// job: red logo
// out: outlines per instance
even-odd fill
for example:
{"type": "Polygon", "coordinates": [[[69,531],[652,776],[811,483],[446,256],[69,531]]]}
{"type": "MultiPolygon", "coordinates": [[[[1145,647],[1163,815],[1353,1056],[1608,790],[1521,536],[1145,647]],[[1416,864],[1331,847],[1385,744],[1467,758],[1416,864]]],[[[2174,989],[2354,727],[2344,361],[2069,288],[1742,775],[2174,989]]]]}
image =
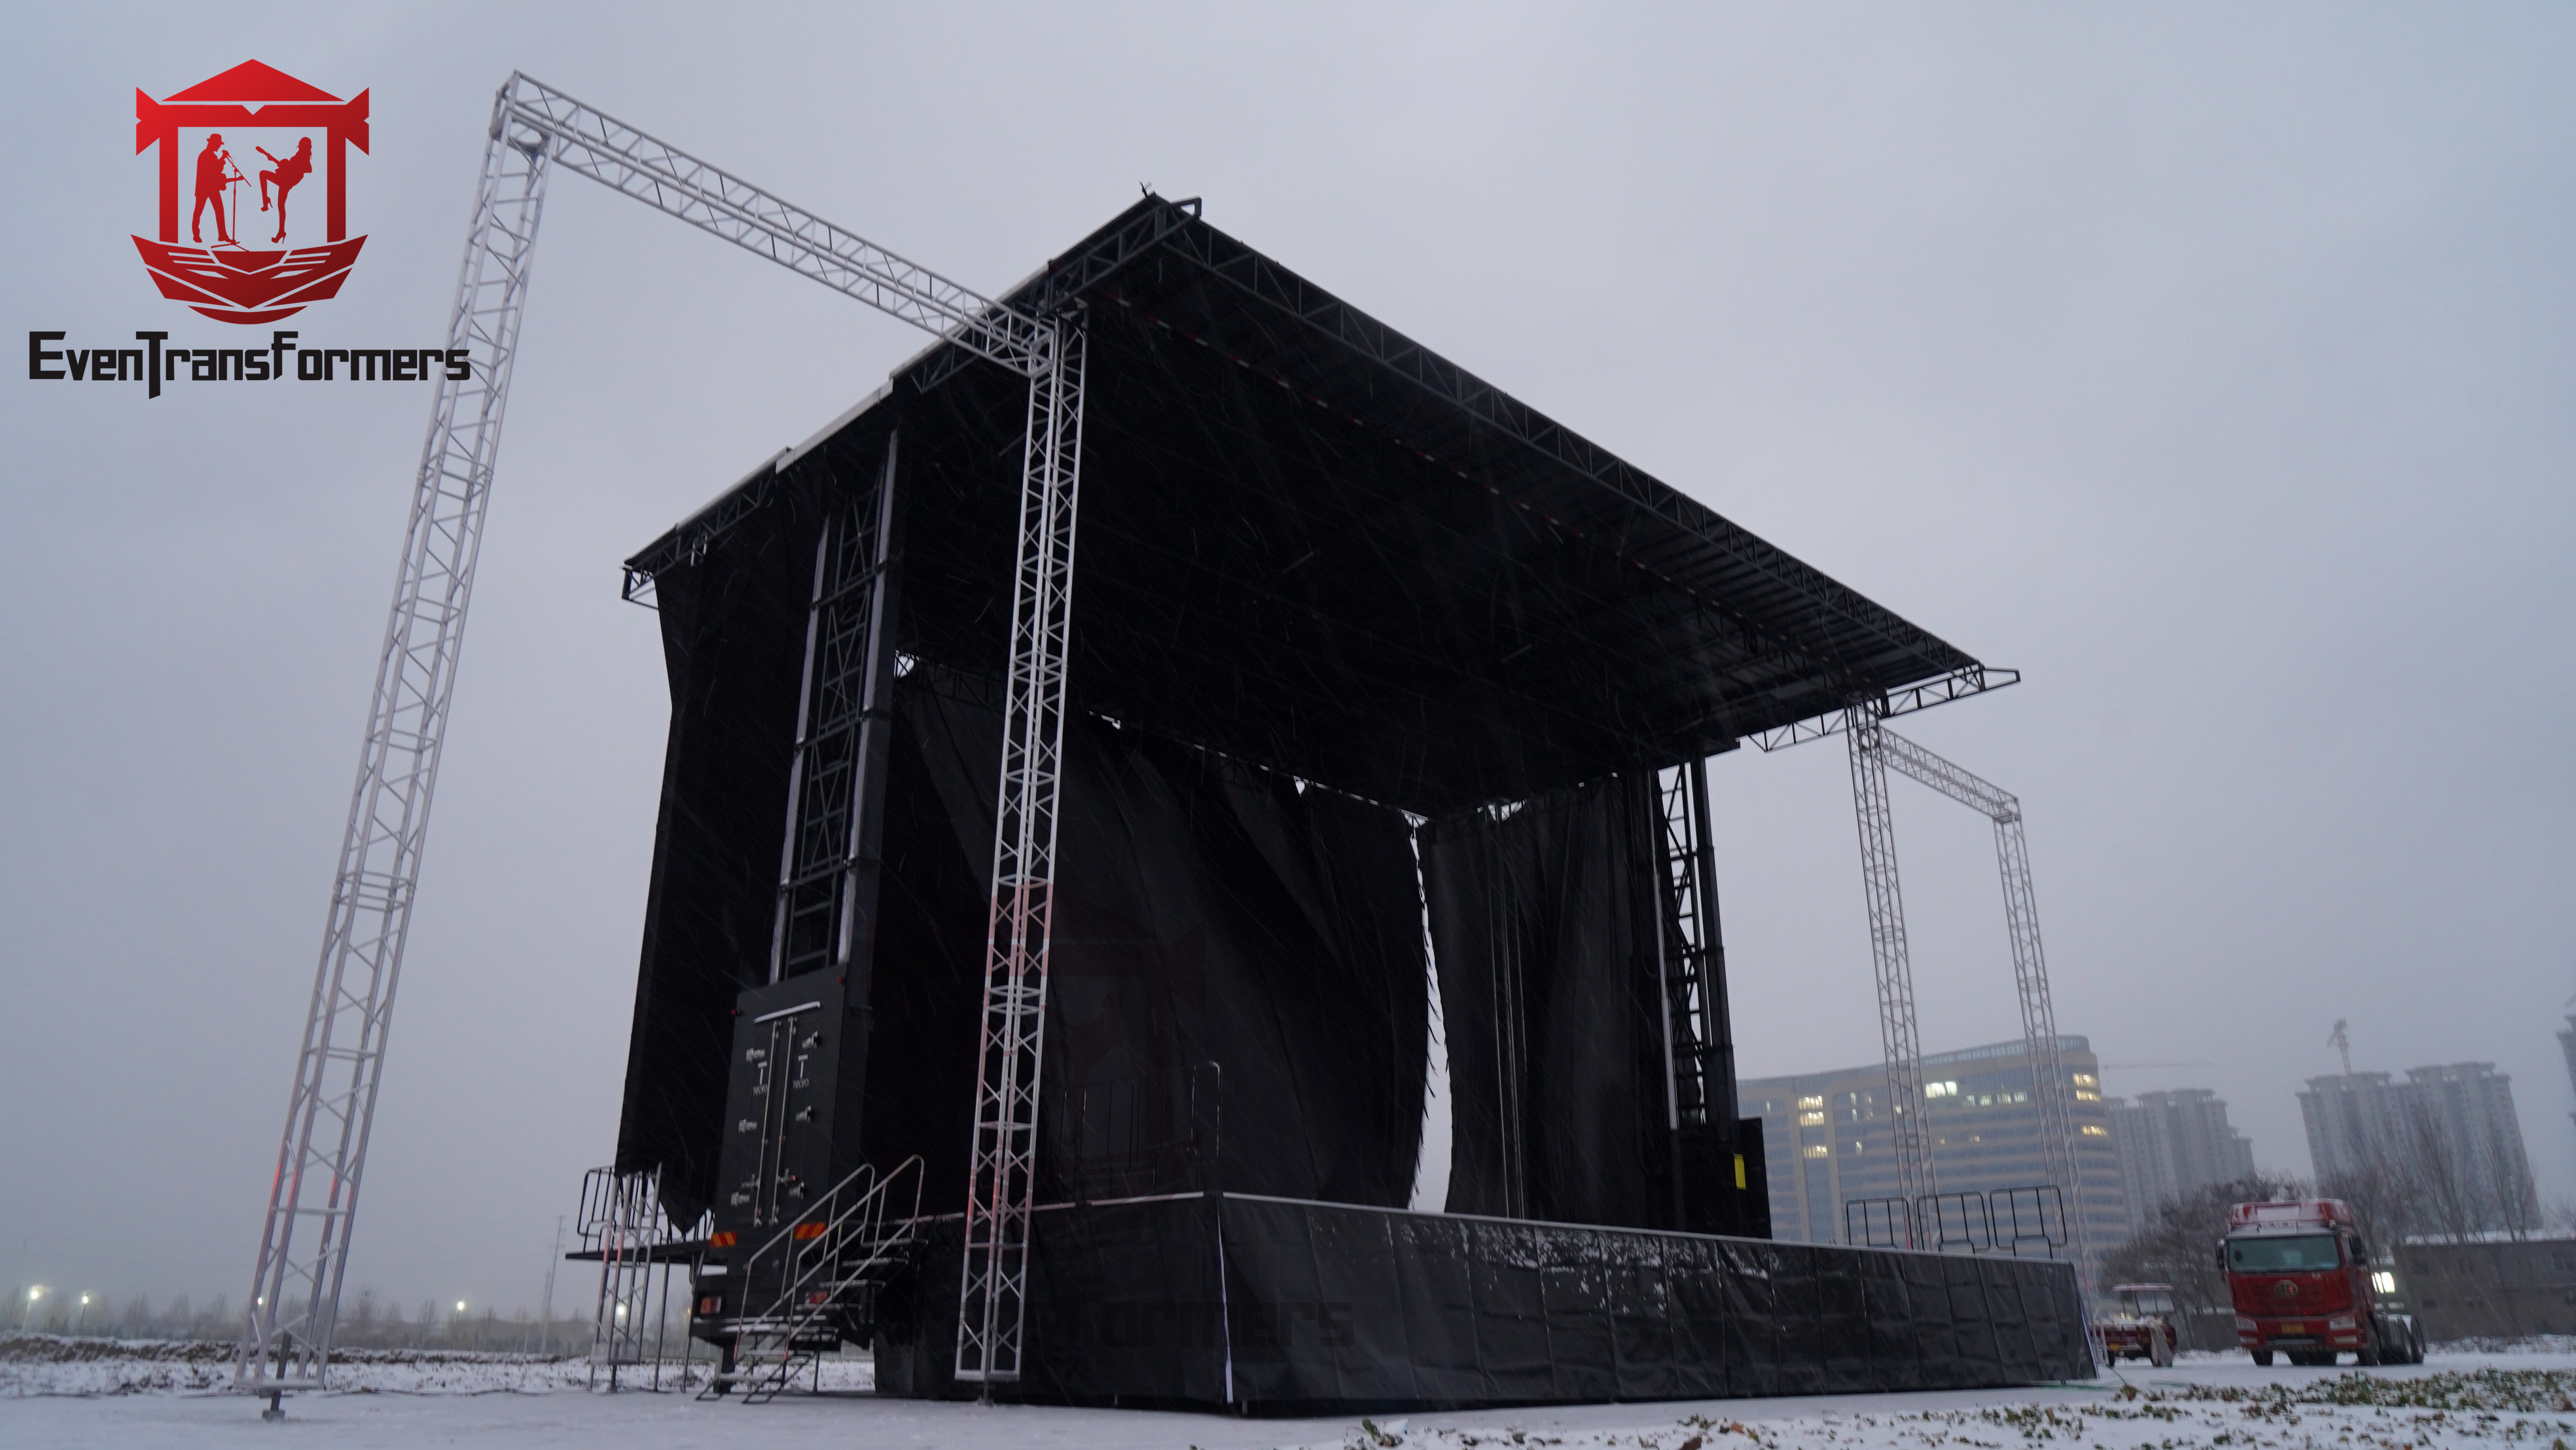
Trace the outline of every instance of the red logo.
{"type": "Polygon", "coordinates": [[[157,239],[132,238],[161,294],[217,321],[264,324],[336,295],[366,239],[346,234],[346,157],[349,146],[368,151],[368,92],[346,101],[252,59],[160,101],[136,90],[136,153],[159,146],[157,239]],[[322,182],[320,237],[316,240],[311,197],[295,197],[298,187],[318,169],[322,182]],[[182,170],[189,172],[188,242],[181,244],[182,170]],[[236,159],[236,147],[262,158],[246,166],[236,159]],[[259,203],[257,212],[243,214],[252,195],[259,203]]]}

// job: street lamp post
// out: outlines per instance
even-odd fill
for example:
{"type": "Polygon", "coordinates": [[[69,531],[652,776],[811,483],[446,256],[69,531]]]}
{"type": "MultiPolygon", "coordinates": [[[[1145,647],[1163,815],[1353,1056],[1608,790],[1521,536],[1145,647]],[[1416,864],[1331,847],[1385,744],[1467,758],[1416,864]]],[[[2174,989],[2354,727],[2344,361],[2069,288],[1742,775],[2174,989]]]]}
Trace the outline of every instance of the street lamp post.
{"type": "Polygon", "coordinates": [[[27,1331],[32,1326],[32,1319],[37,1304],[44,1292],[43,1286],[34,1286],[29,1289],[27,1296],[26,1307],[22,1314],[21,1332],[27,1331]]]}
{"type": "Polygon", "coordinates": [[[85,1293],[79,1296],[77,1309],[71,1327],[72,1334],[78,1335],[85,1320],[86,1310],[92,1299],[92,1295],[85,1293]]]}

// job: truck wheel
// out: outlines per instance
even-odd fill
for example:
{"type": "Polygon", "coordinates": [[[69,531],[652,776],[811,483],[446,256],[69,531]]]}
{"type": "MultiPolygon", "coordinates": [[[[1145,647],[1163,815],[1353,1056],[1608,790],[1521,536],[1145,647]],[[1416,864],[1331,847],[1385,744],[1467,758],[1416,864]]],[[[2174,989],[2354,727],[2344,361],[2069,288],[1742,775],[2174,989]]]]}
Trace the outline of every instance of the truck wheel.
{"type": "Polygon", "coordinates": [[[2274,1353],[2269,1350],[2258,1349],[2250,1352],[2255,1365],[2262,1367],[2271,1367],[2274,1362],[2274,1353]]]}

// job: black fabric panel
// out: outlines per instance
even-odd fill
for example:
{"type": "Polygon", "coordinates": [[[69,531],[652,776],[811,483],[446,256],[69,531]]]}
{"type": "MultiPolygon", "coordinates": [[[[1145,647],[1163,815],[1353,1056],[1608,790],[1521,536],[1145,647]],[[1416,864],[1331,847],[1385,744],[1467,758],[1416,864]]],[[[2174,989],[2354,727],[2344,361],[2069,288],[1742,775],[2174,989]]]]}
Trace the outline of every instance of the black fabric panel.
{"type": "MultiPolygon", "coordinates": [[[[1035,1401],[1242,1407],[1276,1413],[1971,1388],[2090,1377],[2070,1265],[2052,1261],[1953,1257],[1441,1216],[1230,1195],[1043,1211],[1034,1216],[1028,1379],[1015,1393],[1035,1401]],[[2022,1326],[2008,1344],[1995,1329],[2022,1326]]],[[[921,1270],[887,1301],[876,1347],[880,1392],[922,1398],[973,1394],[952,1381],[959,1243],[953,1219],[933,1234],[921,1270]]]]}
{"type": "MultiPolygon", "coordinates": [[[[953,703],[931,686],[931,671],[922,668],[897,682],[882,852],[879,955],[872,981],[873,1031],[862,1142],[867,1160],[885,1167],[917,1155],[924,1159],[924,1211],[961,1213],[966,1198],[990,899],[991,801],[1000,752],[998,715],[987,709],[953,703]]],[[[941,681],[950,693],[979,688],[970,678],[941,681]]]]}
{"type": "Polygon", "coordinates": [[[1186,1122],[1185,1075],[1198,1062],[1222,1066],[1224,1181],[1241,1190],[1369,1204],[1403,1204],[1409,1191],[1419,1142],[1427,1010],[1418,908],[1407,829],[1400,815],[1146,736],[1085,719],[1067,727],[1067,792],[1049,993],[1048,1092],[1123,1080],[1170,1085],[1172,1120],[1186,1122]]]}
{"type": "MultiPolygon", "coordinates": [[[[1225,1182],[1241,1190],[1386,1206],[1406,1202],[1419,1149],[1428,1007],[1410,832],[1402,815],[1096,719],[1068,721],[1043,1073],[1041,1197],[1116,1197],[1199,1186],[1199,1161],[1221,1140],[1225,1182]]],[[[988,913],[993,790],[1001,727],[990,684],[925,664],[901,680],[886,832],[885,955],[876,974],[876,1059],[870,1063],[869,1157],[884,1164],[922,1154],[934,1212],[962,1208],[988,913]]]]}
{"type": "Polygon", "coordinates": [[[1226,1195],[1222,1247],[1235,1396],[1258,1410],[1392,1409],[1972,1387],[2089,1376],[2068,1264],[2013,1259],[1943,1260],[1925,1255],[1424,1215],[1226,1195]],[[2005,1357],[1959,1355],[1947,1348],[1982,1323],[2019,1323],[2036,1316],[2046,1324],[2005,1357]],[[1963,1297],[1913,1292],[1956,1272],[1977,1291],[1963,1297]]]}
{"type": "Polygon", "coordinates": [[[690,567],[668,569],[657,580],[659,614],[671,694],[671,712],[616,1158],[622,1172],[662,1171],[661,1200],[676,1222],[693,1222],[714,1198],[734,1000],[742,989],[766,982],[810,581],[815,512],[791,498],[755,515],[728,537],[725,549],[690,567]]]}
{"type": "Polygon", "coordinates": [[[1447,1031],[1453,1138],[1449,1212],[1639,1227],[1675,1227],[1661,1032],[1655,879],[1661,860],[1652,777],[1611,778],[1534,799],[1503,820],[1481,809],[1431,823],[1422,831],[1422,861],[1447,1031]],[[1515,1132],[1525,1148],[1515,1168],[1505,1147],[1515,1132]]]}
{"type": "MultiPolygon", "coordinates": [[[[1227,1403],[1224,1312],[1217,1272],[1215,1205],[1206,1198],[1171,1202],[1041,1210],[1031,1217],[1030,1300],[1025,1328],[1023,1381],[1001,1392],[1040,1403],[1208,1406],[1227,1403]]],[[[958,1221],[951,1218],[926,1236],[921,1265],[883,1305],[874,1346],[878,1392],[908,1398],[962,1398],[979,1392],[953,1378],[961,1243],[958,1221]]]]}

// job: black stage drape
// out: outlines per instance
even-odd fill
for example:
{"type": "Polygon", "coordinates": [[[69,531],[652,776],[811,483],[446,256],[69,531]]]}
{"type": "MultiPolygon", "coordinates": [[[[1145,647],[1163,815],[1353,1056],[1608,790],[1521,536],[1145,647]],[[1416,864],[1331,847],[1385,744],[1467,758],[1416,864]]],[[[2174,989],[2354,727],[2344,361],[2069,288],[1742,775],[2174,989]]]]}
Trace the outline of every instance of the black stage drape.
{"type": "Polygon", "coordinates": [[[765,983],[801,670],[802,626],[811,574],[813,515],[801,500],[753,514],[703,566],[666,570],[657,581],[659,615],[671,695],[671,715],[616,1158],[620,1172],[660,1171],[663,1201],[676,1222],[691,1223],[714,1200],[734,1002],[740,990],[765,983]]]}
{"type": "Polygon", "coordinates": [[[1633,1227],[1675,1227],[1659,998],[1656,805],[1651,774],[1606,779],[1538,797],[1504,813],[1480,809],[1436,820],[1422,830],[1422,860],[1451,1070],[1452,1160],[1449,1212],[1633,1227]]]}
{"type": "MultiPolygon", "coordinates": [[[[1418,890],[1406,819],[1397,812],[1083,715],[1068,721],[1042,1104],[1042,1196],[1102,1198],[1199,1186],[1222,1154],[1224,1183],[1236,1190],[1373,1205],[1405,1203],[1420,1144],[1428,997],[1418,890]]],[[[713,1198],[734,995],[765,980],[797,684],[800,600],[762,584],[796,577],[788,562],[728,552],[725,567],[669,570],[660,587],[675,706],[618,1156],[623,1170],[662,1168],[664,1200],[684,1223],[713,1198]]],[[[979,1037],[999,730],[998,690],[988,681],[923,663],[897,682],[861,1152],[883,1169],[920,1153],[932,1207],[962,1206],[979,1037]]]]}
{"type": "MultiPolygon", "coordinates": [[[[1403,815],[1084,715],[1067,722],[1044,1065],[1042,1196],[1112,1197],[1197,1186],[1221,1140],[1224,1185],[1240,1191],[1399,1207],[1408,1198],[1421,1135],[1427,1004],[1419,900],[1403,815]]],[[[877,965],[866,1156],[883,1165],[920,1152],[942,1209],[962,1194],[985,944],[999,714],[989,682],[923,665],[902,679],[886,835],[883,956],[877,965]]]]}

